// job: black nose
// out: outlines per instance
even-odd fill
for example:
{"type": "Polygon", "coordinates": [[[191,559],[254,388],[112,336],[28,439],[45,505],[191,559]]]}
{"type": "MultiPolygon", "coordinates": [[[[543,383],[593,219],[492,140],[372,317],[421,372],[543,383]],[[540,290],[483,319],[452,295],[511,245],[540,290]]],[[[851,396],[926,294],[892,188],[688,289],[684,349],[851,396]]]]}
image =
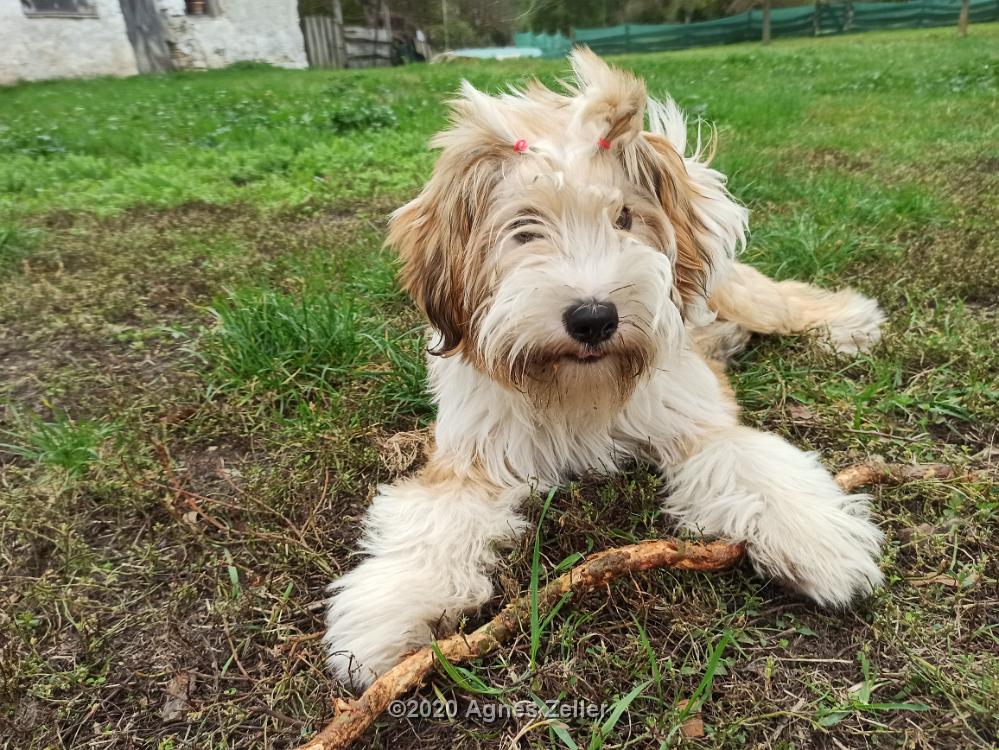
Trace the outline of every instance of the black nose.
{"type": "Polygon", "coordinates": [[[616,307],[613,303],[591,301],[568,307],[564,313],[563,319],[565,327],[570,336],[580,342],[591,346],[595,346],[609,339],[617,329],[619,320],[616,307]]]}

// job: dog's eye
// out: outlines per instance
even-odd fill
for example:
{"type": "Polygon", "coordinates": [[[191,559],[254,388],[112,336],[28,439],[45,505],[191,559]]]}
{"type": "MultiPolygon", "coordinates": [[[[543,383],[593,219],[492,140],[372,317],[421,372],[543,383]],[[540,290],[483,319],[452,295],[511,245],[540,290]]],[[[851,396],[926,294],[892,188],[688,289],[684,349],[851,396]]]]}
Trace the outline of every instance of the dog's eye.
{"type": "Polygon", "coordinates": [[[631,210],[627,207],[623,207],[614,225],[619,229],[626,231],[630,230],[632,225],[632,215],[631,210]]]}
{"type": "Polygon", "coordinates": [[[523,244],[540,239],[541,235],[539,233],[530,231],[530,227],[535,226],[537,222],[531,218],[522,218],[512,223],[511,227],[514,231],[524,226],[524,231],[518,231],[514,234],[514,238],[518,243],[523,244]]]}

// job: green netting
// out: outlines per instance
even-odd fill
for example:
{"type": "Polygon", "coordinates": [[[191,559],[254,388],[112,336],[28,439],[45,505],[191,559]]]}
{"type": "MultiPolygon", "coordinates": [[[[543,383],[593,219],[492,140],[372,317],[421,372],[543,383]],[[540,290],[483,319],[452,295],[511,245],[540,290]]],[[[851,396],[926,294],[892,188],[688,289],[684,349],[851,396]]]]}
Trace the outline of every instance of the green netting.
{"type": "Polygon", "coordinates": [[[536,48],[540,49],[544,57],[564,57],[572,49],[572,42],[561,34],[536,34],[529,32],[513,34],[515,47],[528,48],[536,48]]]}
{"type": "MultiPolygon", "coordinates": [[[[576,44],[585,44],[599,54],[660,51],[759,40],[762,34],[763,14],[759,9],[706,22],[684,24],[632,24],[600,28],[574,29],[571,39],[561,34],[534,34],[529,32],[514,34],[515,46],[539,48],[545,57],[562,57],[576,44]]],[[[771,36],[776,37],[824,35],[885,29],[956,25],[960,11],[961,0],[915,0],[911,2],[841,2],[776,9],[771,10],[771,36]]],[[[999,0],[971,0],[969,18],[972,23],[999,21],[999,0]]]]}

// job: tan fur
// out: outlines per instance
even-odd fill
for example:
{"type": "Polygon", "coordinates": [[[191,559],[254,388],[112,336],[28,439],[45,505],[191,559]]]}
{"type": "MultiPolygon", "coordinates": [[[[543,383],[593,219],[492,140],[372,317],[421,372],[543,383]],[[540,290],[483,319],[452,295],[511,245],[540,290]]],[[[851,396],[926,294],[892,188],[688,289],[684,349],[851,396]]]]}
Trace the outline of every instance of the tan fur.
{"type": "Polygon", "coordinates": [[[834,304],[834,295],[803,283],[791,281],[780,282],[774,281],[750,266],[737,262],[728,276],[713,292],[709,301],[710,307],[718,313],[720,319],[734,322],[753,333],[766,334],[788,334],[807,330],[815,327],[828,317],[830,304],[834,304]]]}
{"type": "Polygon", "coordinates": [[[456,490],[471,484],[488,493],[495,493],[499,488],[495,481],[491,480],[485,470],[479,465],[475,464],[466,468],[457,466],[451,458],[434,449],[429,460],[420,471],[416,478],[423,486],[431,486],[439,490],[439,494],[444,497],[456,490]]]}
{"type": "Polygon", "coordinates": [[[487,210],[498,176],[499,152],[476,143],[462,155],[456,149],[446,150],[438,161],[430,180],[418,197],[398,210],[392,217],[387,243],[397,249],[402,263],[401,284],[430,322],[442,334],[434,353],[445,356],[455,353],[469,333],[479,286],[482,256],[475,243],[478,214],[487,210]]]}
{"type": "Polygon", "coordinates": [[[726,367],[724,361],[705,356],[705,361],[716,377],[720,388],[722,398],[729,403],[734,414],[739,412],[739,406],[737,402],[735,392],[726,373],[726,367]]]}
{"type": "Polygon", "coordinates": [[[698,351],[704,356],[725,365],[738,353],[744,349],[750,340],[752,334],[735,322],[722,320],[717,320],[707,325],[696,327],[690,331],[691,338],[698,351]]]}
{"type": "MultiPolygon", "coordinates": [[[[823,336],[832,335],[838,347],[848,349],[851,336],[848,332],[846,341],[836,341],[838,321],[849,321],[852,310],[866,300],[849,288],[832,292],[798,281],[774,281],[750,266],[735,262],[730,272],[713,291],[709,300],[710,307],[717,312],[720,321],[729,321],[752,333],[761,334],[787,334],[815,332],[823,336]]],[[[865,348],[878,339],[859,331],[852,335],[857,349],[865,348]]],[[[884,318],[879,312],[874,317],[879,321],[884,318]]]]}
{"type": "Polygon", "coordinates": [[[697,241],[697,232],[704,231],[692,206],[695,188],[690,184],[682,158],[673,146],[662,135],[643,133],[643,140],[649,147],[639,151],[646,159],[651,191],[658,198],[672,226],[676,245],[675,271],[677,288],[682,299],[686,302],[705,296],[706,279],[710,268],[709,258],[700,248],[697,241]]]}
{"type": "Polygon", "coordinates": [[[588,49],[582,48],[576,51],[571,60],[577,81],[569,88],[579,93],[586,105],[580,109],[576,119],[577,125],[595,124],[597,135],[609,142],[612,151],[619,151],[621,146],[629,144],[638,135],[642,128],[647,94],[644,82],[628,72],[610,68],[594,53],[588,49]]]}

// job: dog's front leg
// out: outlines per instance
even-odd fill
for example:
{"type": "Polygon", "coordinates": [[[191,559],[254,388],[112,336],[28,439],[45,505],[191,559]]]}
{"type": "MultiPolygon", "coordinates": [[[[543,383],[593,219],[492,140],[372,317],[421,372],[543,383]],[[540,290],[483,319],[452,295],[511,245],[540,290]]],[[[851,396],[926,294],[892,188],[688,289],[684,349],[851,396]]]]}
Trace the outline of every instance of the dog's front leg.
{"type": "Polygon", "coordinates": [[[484,479],[460,475],[436,459],[417,477],[381,487],[365,517],[362,549],[367,558],[332,585],[325,639],[330,653],[329,664],[346,683],[365,687],[379,674],[396,663],[408,652],[432,641],[434,626],[452,627],[460,613],[479,607],[491,598],[493,587],[488,572],[497,559],[495,545],[515,539],[526,525],[516,509],[529,487],[500,487],[484,479]]]}
{"type": "Polygon", "coordinates": [[[883,533],[869,520],[867,496],[842,492],[813,454],[805,453],[775,435],[732,424],[707,431],[688,444],[689,454],[670,470],[672,493],[665,503],[666,511],[678,517],[684,525],[714,536],[745,542],[751,559],[760,574],[776,578],[827,606],[841,607],[880,584],[883,578],[877,563],[883,533]]]}

